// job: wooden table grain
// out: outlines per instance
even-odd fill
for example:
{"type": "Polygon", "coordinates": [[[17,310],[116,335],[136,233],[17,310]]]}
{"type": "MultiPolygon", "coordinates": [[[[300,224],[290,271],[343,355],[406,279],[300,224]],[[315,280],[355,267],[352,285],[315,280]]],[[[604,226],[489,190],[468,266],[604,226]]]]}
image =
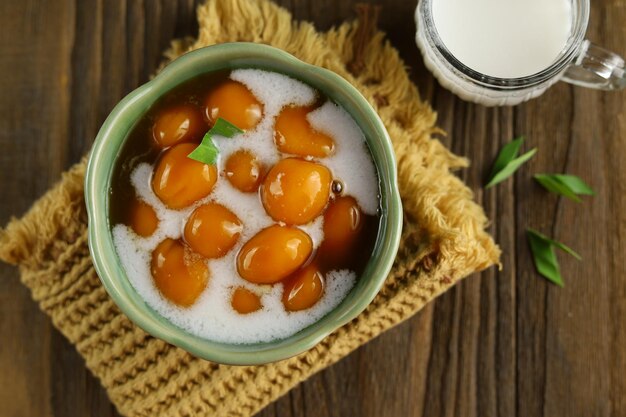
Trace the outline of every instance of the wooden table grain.
{"type": "MultiPolygon", "coordinates": [[[[493,268],[465,280],[408,321],[361,348],[332,367],[312,377],[259,414],[264,417],[341,416],[501,416],[626,416],[626,133],[626,92],[605,93],[558,84],[538,99],[514,108],[487,108],[463,102],[439,86],[423,66],[414,42],[413,13],[416,1],[392,0],[384,2],[379,23],[400,51],[423,95],[439,113],[439,125],[450,134],[441,138],[455,153],[469,157],[473,166],[457,173],[473,190],[492,222],[489,229],[503,249],[501,272],[493,268]],[[533,227],[574,247],[585,258],[581,263],[561,256],[566,288],[552,286],[535,274],[524,235],[525,227],[533,227]],[[481,186],[500,145],[521,134],[527,135],[527,147],[538,146],[538,155],[511,180],[485,192],[481,186]],[[582,176],[598,193],[579,205],[548,194],[531,180],[532,173],[565,172],[582,176]]],[[[161,53],[172,38],[196,34],[195,2],[191,0],[22,0],[0,2],[0,224],[21,213],[87,151],[105,116],[122,96],[147,80],[161,60],[161,53]]],[[[96,379],[89,374],[73,347],[55,330],[19,282],[17,269],[0,263],[0,416],[112,416],[117,414],[96,379]]],[[[622,0],[593,0],[588,37],[609,48],[626,55],[626,2],[622,0]]],[[[354,17],[353,1],[321,0],[281,0],[296,18],[311,20],[321,30],[354,17]]]]}

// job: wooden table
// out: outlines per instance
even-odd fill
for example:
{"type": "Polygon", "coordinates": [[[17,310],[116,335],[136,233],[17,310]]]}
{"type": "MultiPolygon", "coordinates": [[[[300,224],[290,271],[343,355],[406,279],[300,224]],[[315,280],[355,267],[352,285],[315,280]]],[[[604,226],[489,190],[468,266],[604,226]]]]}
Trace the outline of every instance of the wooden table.
{"type": "MultiPolygon", "coordinates": [[[[440,87],[423,66],[414,42],[413,12],[416,1],[396,0],[384,3],[380,25],[401,52],[421,92],[439,113],[439,125],[450,134],[442,139],[454,152],[471,158],[472,168],[459,172],[493,221],[490,231],[503,249],[503,271],[493,268],[462,282],[407,322],[381,336],[326,371],[319,373],[261,412],[261,416],[521,416],[626,416],[626,165],[626,92],[604,93],[558,84],[539,99],[514,108],[487,108],[465,103],[440,87]],[[524,234],[525,227],[534,227],[574,247],[585,258],[582,262],[560,257],[566,286],[562,289],[547,283],[534,272],[524,234]],[[486,192],[481,187],[499,147],[518,134],[527,135],[527,147],[538,146],[537,157],[521,169],[514,179],[486,192]],[[548,194],[531,180],[531,173],[566,172],[582,176],[598,193],[580,205],[548,194]]],[[[119,99],[146,80],[161,60],[161,53],[173,37],[192,35],[197,31],[193,1],[20,0],[0,2],[0,224],[21,213],[57,179],[60,173],[86,153],[102,121],[119,99]]],[[[0,275],[0,416],[107,416],[117,414],[96,379],[85,368],[80,357],[38,309],[18,280],[17,269],[1,264],[0,275]]],[[[589,38],[626,55],[626,2],[622,0],[593,0],[589,38]]],[[[322,30],[354,16],[352,2],[333,0],[283,0],[296,18],[311,20],[322,30]]]]}

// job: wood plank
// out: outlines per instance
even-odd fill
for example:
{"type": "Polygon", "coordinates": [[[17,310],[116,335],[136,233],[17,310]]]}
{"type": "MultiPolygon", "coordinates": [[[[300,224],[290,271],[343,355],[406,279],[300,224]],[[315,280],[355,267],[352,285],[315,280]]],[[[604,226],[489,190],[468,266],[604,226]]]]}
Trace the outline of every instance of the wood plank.
{"type": "MultiPolygon", "coordinates": [[[[104,89],[101,84],[102,74],[102,55],[103,5],[101,1],[71,3],[73,15],[64,23],[72,33],[71,65],[65,76],[70,90],[70,101],[65,118],[68,129],[67,142],[63,148],[65,152],[65,167],[79,160],[88,150],[101,123],[99,119],[99,97],[104,89]]],[[[73,347],[59,332],[53,331],[51,335],[50,352],[50,386],[49,399],[53,415],[75,416],[89,414],[106,416],[115,415],[113,407],[99,383],[84,366],[84,362],[73,347]]],[[[43,42],[51,43],[56,41],[52,38],[43,42]]]]}
{"type": "MultiPolygon", "coordinates": [[[[384,1],[380,24],[404,58],[422,94],[439,113],[439,123],[449,134],[441,139],[452,150],[471,159],[473,166],[458,173],[471,187],[493,222],[490,229],[503,249],[503,271],[492,269],[461,283],[415,317],[378,338],[329,369],[319,373],[261,412],[259,416],[481,416],[626,415],[626,335],[623,324],[626,319],[625,213],[626,175],[622,162],[626,149],[626,93],[598,93],[559,84],[539,99],[515,108],[490,109],[462,102],[439,86],[424,68],[414,43],[413,3],[400,0],[384,1]],[[523,231],[530,225],[574,246],[585,258],[581,263],[560,256],[567,287],[560,290],[536,276],[523,231]],[[527,147],[539,146],[537,157],[510,180],[487,192],[481,188],[498,148],[518,134],[527,134],[527,147]],[[535,172],[567,171],[584,177],[598,193],[580,205],[547,194],[529,178],[535,172]]],[[[105,2],[101,0],[44,2],[25,1],[0,3],[0,148],[3,201],[0,205],[0,223],[23,212],[70,165],[85,153],[103,120],[120,98],[149,78],[171,38],[196,33],[195,0],[105,2]]],[[[15,269],[0,264],[0,331],[5,341],[0,352],[0,403],[8,406],[3,415],[111,416],[116,414],[96,380],[86,371],[78,354],[51,326],[19,283],[15,269]]],[[[608,47],[626,54],[626,10],[619,0],[593,1],[590,37],[608,47]]],[[[312,20],[322,30],[353,16],[353,2],[282,0],[296,18],[312,20]]]]}
{"type": "MultiPolygon", "coordinates": [[[[73,35],[73,8],[71,3],[36,2],[27,0],[18,2],[0,2],[0,9],[0,116],[0,179],[3,197],[0,206],[0,222],[4,224],[11,216],[20,214],[57,179],[65,164],[65,150],[68,145],[68,133],[67,118],[70,102],[68,74],[70,70],[73,35]]],[[[51,324],[32,301],[27,290],[20,284],[16,269],[2,264],[0,270],[0,331],[4,339],[0,351],[0,402],[3,414],[9,416],[30,415],[51,415],[53,406],[50,400],[52,386],[50,378],[54,355],[51,349],[53,333],[51,324]]]]}
{"type": "MultiPolygon", "coordinates": [[[[567,262],[563,264],[563,274],[569,278],[565,291],[549,291],[547,295],[546,374],[545,415],[592,415],[599,416],[620,415],[617,400],[623,403],[624,391],[615,391],[614,385],[624,387],[623,377],[614,382],[616,364],[621,364],[620,371],[625,372],[624,327],[616,324],[623,321],[626,268],[623,261],[623,232],[626,228],[625,205],[624,194],[614,194],[619,188],[624,189],[623,182],[626,178],[621,159],[613,155],[626,155],[626,121],[622,114],[625,96],[575,88],[572,96],[570,134],[565,169],[586,179],[596,189],[597,195],[580,205],[564,201],[559,202],[553,228],[556,235],[564,242],[572,242],[584,258],[583,263],[567,262]]],[[[607,47],[624,48],[615,41],[625,41],[625,31],[606,31],[609,17],[626,19],[625,9],[616,3],[604,6],[594,5],[590,33],[591,38],[608,42],[607,47]]]]}
{"type": "MultiPolygon", "coordinates": [[[[601,101],[604,105],[599,114],[600,126],[586,140],[603,144],[601,151],[604,165],[596,165],[596,169],[591,172],[593,182],[604,187],[603,193],[605,197],[604,204],[594,204],[592,216],[594,234],[589,258],[594,257],[598,263],[606,263],[607,275],[603,276],[592,269],[587,279],[602,280],[609,289],[594,300],[594,304],[588,303],[590,309],[595,309],[597,304],[607,305],[607,314],[591,325],[597,329],[601,325],[604,330],[601,336],[610,343],[606,372],[595,368],[594,373],[599,377],[608,376],[608,385],[600,395],[610,399],[609,412],[616,416],[626,415],[626,355],[626,333],[625,329],[626,315],[626,263],[623,258],[626,253],[626,187],[626,171],[624,167],[623,158],[626,153],[626,95],[622,93],[602,96],[601,101]],[[602,217],[604,222],[597,222],[599,210],[603,210],[602,217]],[[603,229],[597,229],[597,224],[602,224],[603,229]]],[[[594,4],[594,16],[602,15],[599,24],[594,25],[594,38],[610,49],[625,54],[626,34],[623,23],[626,19],[626,9],[623,3],[613,1],[604,8],[594,4]],[[623,30],[611,30],[619,27],[623,30]]],[[[578,114],[586,110],[584,101],[577,100],[578,114]]],[[[581,337],[574,340],[577,345],[585,344],[581,337]]]]}

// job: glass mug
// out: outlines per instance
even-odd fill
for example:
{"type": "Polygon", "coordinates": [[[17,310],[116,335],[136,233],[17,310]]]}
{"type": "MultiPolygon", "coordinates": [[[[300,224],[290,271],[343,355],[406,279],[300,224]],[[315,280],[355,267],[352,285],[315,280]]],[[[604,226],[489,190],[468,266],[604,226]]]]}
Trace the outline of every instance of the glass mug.
{"type": "Polygon", "coordinates": [[[455,58],[445,46],[437,33],[432,12],[432,3],[438,0],[420,0],[415,15],[417,27],[416,42],[422,54],[427,68],[434,73],[440,84],[463,99],[490,106],[507,105],[515,105],[538,96],[558,81],[562,80],[576,85],[603,90],[616,90],[626,87],[626,74],[624,58],[593,44],[584,38],[588,22],[590,5],[589,0],[572,0],[572,29],[566,44],[552,64],[538,73],[528,76],[516,78],[498,78],[485,75],[471,69],[455,58]]]}

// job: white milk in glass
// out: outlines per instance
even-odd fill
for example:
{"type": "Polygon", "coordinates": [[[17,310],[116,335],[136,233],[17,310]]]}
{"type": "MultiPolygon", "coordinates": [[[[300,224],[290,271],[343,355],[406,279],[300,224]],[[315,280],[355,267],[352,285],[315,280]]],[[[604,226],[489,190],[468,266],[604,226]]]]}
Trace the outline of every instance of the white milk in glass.
{"type": "Polygon", "coordinates": [[[572,6],[570,0],[432,0],[432,14],[435,27],[446,48],[462,63],[473,70],[488,76],[502,78],[517,78],[532,75],[550,66],[555,60],[566,44],[572,29],[572,6]]]}
{"type": "MultiPolygon", "coordinates": [[[[571,37],[575,31],[575,14],[580,11],[571,0],[420,0],[416,13],[417,32],[416,41],[422,53],[426,67],[431,70],[442,85],[464,99],[486,105],[514,105],[538,96],[561,78],[562,73],[552,73],[536,78],[530,78],[563,59],[562,53],[570,46],[571,37]],[[459,66],[455,61],[461,62],[464,66],[459,66]],[[442,43],[447,53],[441,49],[442,43]]],[[[563,72],[567,65],[560,65],[563,72]]]]}

